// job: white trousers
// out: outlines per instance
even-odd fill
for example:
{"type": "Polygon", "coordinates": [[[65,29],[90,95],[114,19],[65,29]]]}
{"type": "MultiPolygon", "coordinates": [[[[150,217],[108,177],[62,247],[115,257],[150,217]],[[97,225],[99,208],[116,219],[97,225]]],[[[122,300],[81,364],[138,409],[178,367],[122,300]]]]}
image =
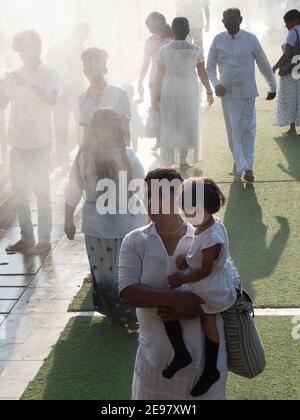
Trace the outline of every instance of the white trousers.
{"type": "Polygon", "coordinates": [[[222,99],[222,103],[224,115],[227,131],[230,149],[232,153],[236,167],[237,172],[241,174],[246,171],[253,170],[256,132],[256,110],[255,108],[256,98],[244,99],[229,99],[222,99]]]}

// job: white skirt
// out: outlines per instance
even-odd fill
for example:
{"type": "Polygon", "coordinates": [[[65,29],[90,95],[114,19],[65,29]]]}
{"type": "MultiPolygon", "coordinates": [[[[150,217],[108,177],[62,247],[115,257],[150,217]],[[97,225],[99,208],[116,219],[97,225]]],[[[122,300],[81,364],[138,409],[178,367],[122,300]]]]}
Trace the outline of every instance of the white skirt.
{"type": "Polygon", "coordinates": [[[220,350],[219,355],[218,368],[221,374],[221,378],[209,391],[206,395],[195,399],[190,394],[193,388],[199,380],[203,372],[205,360],[204,361],[205,351],[204,346],[199,346],[199,360],[194,360],[192,364],[178,373],[171,381],[162,377],[162,370],[167,366],[152,366],[148,360],[144,355],[140,347],[137,354],[133,381],[132,394],[132,400],[153,401],[158,400],[162,401],[165,400],[174,401],[187,400],[191,401],[202,400],[226,400],[227,366],[227,356],[224,331],[223,321],[222,317],[218,315],[217,320],[220,337],[220,350]]]}
{"type": "Polygon", "coordinates": [[[276,110],[274,121],[274,125],[282,127],[288,126],[294,122],[298,127],[300,124],[300,80],[294,80],[291,75],[280,78],[280,86],[277,99],[276,110]]]}
{"type": "Polygon", "coordinates": [[[161,155],[162,163],[168,165],[185,163],[194,164],[200,160],[201,144],[201,131],[200,114],[199,93],[197,90],[195,94],[183,97],[168,97],[162,93],[161,108],[161,155]]]}

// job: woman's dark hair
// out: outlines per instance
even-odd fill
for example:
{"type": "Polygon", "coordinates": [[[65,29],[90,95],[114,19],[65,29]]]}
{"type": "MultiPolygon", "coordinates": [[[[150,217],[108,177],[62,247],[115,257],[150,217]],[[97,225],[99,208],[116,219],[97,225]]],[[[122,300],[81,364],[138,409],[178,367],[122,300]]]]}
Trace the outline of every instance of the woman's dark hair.
{"type": "Polygon", "coordinates": [[[111,109],[102,108],[96,112],[91,122],[85,139],[80,149],[76,161],[78,166],[82,155],[83,155],[84,167],[84,174],[79,171],[81,179],[80,185],[87,185],[87,179],[85,179],[85,173],[92,172],[98,181],[102,179],[111,179],[117,183],[120,171],[126,171],[128,175],[128,182],[132,181],[132,169],[127,154],[126,146],[124,141],[121,120],[116,112],[111,109]]]}
{"type": "MultiPolygon", "coordinates": [[[[151,185],[152,181],[167,181],[170,183],[177,181],[181,183],[185,182],[182,176],[178,171],[171,169],[157,169],[148,173],[145,179],[148,189],[148,193],[149,199],[151,196],[151,185]]],[[[171,193],[176,193],[176,192],[172,186],[171,187],[171,193]]]]}
{"type": "Polygon", "coordinates": [[[191,206],[195,209],[199,203],[197,201],[199,198],[199,187],[203,186],[204,200],[204,208],[211,214],[215,214],[219,212],[221,208],[225,205],[226,199],[220,189],[214,181],[208,178],[191,178],[184,183],[181,196],[179,198],[180,206],[182,204],[183,210],[192,210],[190,209],[184,209],[184,193],[189,194],[189,197],[191,197],[191,206]]]}
{"type": "Polygon", "coordinates": [[[299,21],[300,23],[300,11],[296,9],[293,9],[289,11],[284,15],[284,21],[287,23],[295,21],[299,21]]]}
{"type": "Polygon", "coordinates": [[[190,27],[188,19],[184,17],[178,17],[173,20],[172,27],[175,37],[181,38],[185,39],[188,35],[190,32],[190,27]]]}
{"type": "Polygon", "coordinates": [[[157,33],[164,39],[173,38],[174,34],[172,28],[167,23],[166,19],[164,15],[158,12],[153,12],[147,17],[146,21],[146,25],[149,26],[149,25],[152,20],[156,20],[158,23],[157,29],[157,33]]]}

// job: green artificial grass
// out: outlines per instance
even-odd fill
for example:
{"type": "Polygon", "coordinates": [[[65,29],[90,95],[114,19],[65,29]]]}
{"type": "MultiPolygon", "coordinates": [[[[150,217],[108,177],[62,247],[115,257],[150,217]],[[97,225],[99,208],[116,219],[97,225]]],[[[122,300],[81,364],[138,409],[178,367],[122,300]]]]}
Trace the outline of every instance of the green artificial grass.
{"type": "Polygon", "coordinates": [[[68,309],[68,312],[90,312],[94,311],[94,307],[92,297],[92,284],[89,282],[84,282],[83,286],[75,297],[73,301],[70,305],[68,309]]]}
{"type": "MultiPolygon", "coordinates": [[[[137,334],[130,335],[118,327],[110,325],[105,319],[80,317],[71,319],[60,339],[45,362],[37,376],[29,385],[22,397],[23,400],[129,400],[131,393],[131,386],[135,355],[137,347],[137,334]]],[[[288,399],[295,400],[300,398],[300,370],[299,359],[300,341],[293,341],[291,334],[293,326],[289,317],[265,317],[256,319],[265,346],[268,363],[266,371],[259,377],[249,382],[231,374],[229,379],[228,394],[229,399],[288,399]]]]}
{"type": "Polygon", "coordinates": [[[106,319],[86,317],[76,317],[71,319],[37,376],[29,385],[21,399],[26,400],[115,400],[113,399],[124,400],[130,399],[132,374],[137,346],[137,337],[135,333],[131,335],[119,327],[111,325],[106,319]]]}
{"type": "Polygon", "coordinates": [[[253,187],[240,184],[225,185],[221,186],[228,200],[224,214],[221,214],[228,231],[232,257],[240,273],[243,284],[253,298],[256,307],[263,308],[279,308],[300,307],[300,284],[298,280],[300,269],[300,261],[298,255],[298,251],[300,247],[300,238],[298,222],[300,195],[300,182],[286,183],[258,184],[253,187]]]}
{"type": "Polygon", "coordinates": [[[288,317],[265,317],[263,318],[256,318],[257,325],[259,330],[265,347],[267,360],[267,367],[264,373],[254,380],[245,380],[230,373],[227,393],[228,399],[235,400],[300,400],[300,366],[299,362],[300,340],[296,341],[292,339],[292,331],[295,326],[291,323],[292,319],[288,317]]]}

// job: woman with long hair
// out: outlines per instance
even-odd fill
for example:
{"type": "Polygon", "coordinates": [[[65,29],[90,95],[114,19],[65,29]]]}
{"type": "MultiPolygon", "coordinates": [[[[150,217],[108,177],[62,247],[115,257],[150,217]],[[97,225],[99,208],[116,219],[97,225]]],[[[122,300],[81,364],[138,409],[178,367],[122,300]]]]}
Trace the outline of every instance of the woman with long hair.
{"type": "MultiPolygon", "coordinates": [[[[135,310],[121,303],[118,297],[118,260],[120,247],[123,239],[128,233],[146,224],[145,215],[131,212],[129,208],[121,208],[121,200],[118,199],[120,191],[120,174],[127,174],[127,183],[134,179],[143,179],[144,171],[140,162],[132,150],[126,147],[123,139],[122,124],[119,116],[112,109],[101,109],[96,112],[88,129],[87,134],[72,168],[66,194],[65,232],[69,240],[74,240],[76,231],[74,216],[75,211],[81,200],[84,192],[85,200],[82,213],[82,230],[85,235],[87,252],[89,260],[93,284],[93,299],[96,310],[109,318],[111,322],[129,325],[136,321],[135,310]],[[103,188],[103,192],[99,192],[99,182],[104,181],[107,187],[107,181],[115,187],[115,197],[103,188]]],[[[121,194],[128,191],[121,190],[121,194]]]]}

